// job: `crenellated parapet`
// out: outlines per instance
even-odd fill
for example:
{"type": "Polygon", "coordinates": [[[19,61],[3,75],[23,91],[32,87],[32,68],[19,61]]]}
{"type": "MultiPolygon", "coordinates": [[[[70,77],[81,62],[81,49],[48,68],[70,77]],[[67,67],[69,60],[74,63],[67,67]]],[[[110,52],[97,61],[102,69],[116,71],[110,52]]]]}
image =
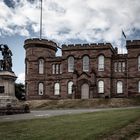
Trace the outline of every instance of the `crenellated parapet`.
{"type": "Polygon", "coordinates": [[[115,60],[122,59],[127,59],[128,55],[129,54],[114,54],[116,55],[112,55],[112,59],[117,59],[115,60]]]}
{"type": "Polygon", "coordinates": [[[103,49],[107,49],[106,48],[110,49],[114,52],[116,52],[112,45],[109,43],[94,43],[90,44],[71,44],[67,45],[63,44],[62,46],[62,50],[66,51],[67,50],[84,50],[85,49],[87,50],[90,49],[88,50],[93,49],[101,49],[99,48],[103,49]]]}
{"type": "Polygon", "coordinates": [[[134,48],[140,48],[140,40],[128,40],[127,39],[126,44],[127,49],[134,48]]]}
{"type": "Polygon", "coordinates": [[[25,49],[29,47],[44,47],[52,49],[56,51],[57,51],[57,47],[58,47],[56,43],[52,41],[46,39],[32,38],[33,39],[29,39],[25,40],[24,45],[24,47],[25,49]]]}

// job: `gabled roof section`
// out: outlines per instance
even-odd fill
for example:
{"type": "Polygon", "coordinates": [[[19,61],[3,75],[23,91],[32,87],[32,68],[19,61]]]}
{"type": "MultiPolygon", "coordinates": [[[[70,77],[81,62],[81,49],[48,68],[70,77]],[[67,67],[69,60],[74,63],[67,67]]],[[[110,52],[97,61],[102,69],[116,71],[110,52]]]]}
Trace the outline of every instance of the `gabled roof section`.
{"type": "Polygon", "coordinates": [[[81,77],[84,78],[90,78],[91,76],[85,72],[82,72],[79,76],[80,79],[81,77]]]}

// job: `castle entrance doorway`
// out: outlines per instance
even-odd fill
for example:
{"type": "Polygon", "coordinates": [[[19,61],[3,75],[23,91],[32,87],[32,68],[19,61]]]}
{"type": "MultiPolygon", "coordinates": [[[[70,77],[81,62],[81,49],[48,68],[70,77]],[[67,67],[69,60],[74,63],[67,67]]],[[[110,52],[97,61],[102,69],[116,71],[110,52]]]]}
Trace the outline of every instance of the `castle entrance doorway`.
{"type": "Polygon", "coordinates": [[[89,85],[86,83],[82,85],[81,88],[81,99],[89,99],[89,85]]]}

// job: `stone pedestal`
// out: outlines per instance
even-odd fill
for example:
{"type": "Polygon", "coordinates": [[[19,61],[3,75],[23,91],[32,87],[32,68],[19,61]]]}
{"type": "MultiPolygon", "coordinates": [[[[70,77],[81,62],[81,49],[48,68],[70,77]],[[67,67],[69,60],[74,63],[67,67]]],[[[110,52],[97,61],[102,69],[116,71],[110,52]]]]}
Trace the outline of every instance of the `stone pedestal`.
{"type": "Polygon", "coordinates": [[[0,107],[5,106],[7,106],[7,104],[10,104],[14,106],[18,101],[15,96],[15,81],[17,77],[16,76],[13,72],[5,71],[0,71],[0,107]]]}

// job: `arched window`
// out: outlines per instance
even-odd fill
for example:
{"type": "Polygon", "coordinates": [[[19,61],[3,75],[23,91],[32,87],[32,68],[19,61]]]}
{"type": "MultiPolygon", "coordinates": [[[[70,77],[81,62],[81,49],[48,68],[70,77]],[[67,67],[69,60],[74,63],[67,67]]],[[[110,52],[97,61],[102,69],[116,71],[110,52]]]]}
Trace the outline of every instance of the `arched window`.
{"type": "Polygon", "coordinates": [[[71,81],[69,82],[68,83],[68,94],[72,94],[72,90],[73,82],[71,81]]]}
{"type": "Polygon", "coordinates": [[[117,84],[117,94],[119,94],[123,93],[123,82],[122,81],[118,81],[117,84]]]}
{"type": "Polygon", "coordinates": [[[104,71],[104,56],[102,55],[101,54],[98,58],[98,71],[104,71]]]}
{"type": "Polygon", "coordinates": [[[70,56],[68,59],[68,72],[74,72],[74,57],[70,56]]]}
{"type": "Polygon", "coordinates": [[[60,84],[59,83],[55,83],[54,88],[54,95],[60,95],[60,84]]]}
{"type": "Polygon", "coordinates": [[[98,81],[98,93],[104,93],[104,81],[98,81]]]}
{"type": "Polygon", "coordinates": [[[89,57],[88,56],[84,56],[83,59],[83,71],[88,72],[89,70],[89,57]]]}
{"type": "Polygon", "coordinates": [[[140,56],[138,56],[138,71],[140,71],[140,56]]]}
{"type": "Polygon", "coordinates": [[[39,59],[39,74],[44,74],[44,59],[39,59]]]}
{"type": "Polygon", "coordinates": [[[29,61],[27,60],[25,61],[26,65],[26,74],[28,74],[29,70],[29,61]]]}
{"type": "Polygon", "coordinates": [[[138,83],[138,91],[140,94],[140,80],[138,83]]]}
{"type": "Polygon", "coordinates": [[[43,95],[44,93],[44,84],[43,83],[39,83],[38,92],[39,95],[43,95]]]}

